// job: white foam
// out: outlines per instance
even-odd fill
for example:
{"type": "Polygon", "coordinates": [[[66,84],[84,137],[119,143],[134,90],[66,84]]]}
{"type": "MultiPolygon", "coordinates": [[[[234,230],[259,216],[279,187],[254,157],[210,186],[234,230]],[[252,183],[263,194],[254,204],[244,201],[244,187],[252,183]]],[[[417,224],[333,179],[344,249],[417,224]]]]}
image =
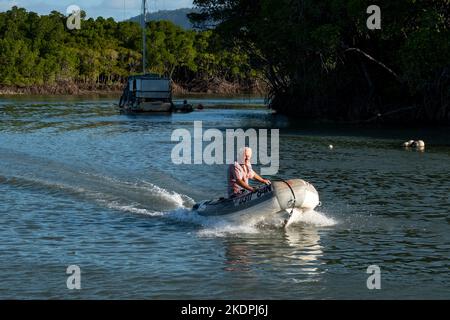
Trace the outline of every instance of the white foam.
{"type": "Polygon", "coordinates": [[[193,211],[189,208],[184,207],[173,210],[169,212],[165,215],[166,218],[171,219],[185,223],[192,223],[204,227],[196,233],[202,237],[221,237],[233,234],[241,234],[246,233],[246,234],[259,232],[258,228],[250,223],[236,223],[226,220],[220,217],[206,217],[198,214],[197,212],[193,211]]]}
{"type": "Polygon", "coordinates": [[[322,227],[337,225],[337,221],[332,218],[328,217],[324,214],[320,212],[312,210],[305,211],[294,209],[294,210],[286,226],[287,227],[294,225],[304,224],[322,227]]]}
{"type": "Polygon", "coordinates": [[[180,194],[174,191],[169,191],[152,183],[145,181],[141,181],[142,185],[140,184],[134,184],[134,186],[141,188],[150,192],[157,195],[166,201],[174,203],[177,207],[184,207],[185,205],[192,206],[195,202],[193,199],[186,195],[180,194]]]}
{"type": "MultiPolygon", "coordinates": [[[[253,234],[263,232],[263,226],[276,227],[284,227],[284,221],[272,219],[263,223],[259,222],[255,224],[251,221],[236,223],[229,221],[224,221],[218,217],[214,218],[208,218],[200,216],[192,212],[191,214],[195,214],[197,216],[196,221],[204,227],[202,230],[198,231],[198,236],[209,237],[222,237],[237,234],[253,234]]],[[[286,226],[286,227],[304,224],[319,227],[332,226],[338,224],[335,220],[319,212],[310,210],[303,212],[304,211],[294,209],[294,211],[286,226]]]]}
{"type": "Polygon", "coordinates": [[[142,208],[135,207],[134,205],[122,205],[116,202],[111,202],[104,200],[100,200],[100,199],[97,201],[106,205],[106,207],[117,210],[133,213],[146,215],[153,216],[161,216],[165,214],[163,212],[153,211],[142,208]]]}
{"type": "Polygon", "coordinates": [[[144,180],[136,182],[123,181],[116,178],[95,173],[81,172],[82,173],[94,177],[103,179],[116,185],[120,185],[125,186],[131,189],[136,189],[148,192],[153,196],[157,197],[166,202],[171,203],[178,207],[182,207],[185,202],[192,204],[194,203],[193,199],[185,195],[182,195],[174,191],[170,191],[156,185],[150,182],[144,180]]]}

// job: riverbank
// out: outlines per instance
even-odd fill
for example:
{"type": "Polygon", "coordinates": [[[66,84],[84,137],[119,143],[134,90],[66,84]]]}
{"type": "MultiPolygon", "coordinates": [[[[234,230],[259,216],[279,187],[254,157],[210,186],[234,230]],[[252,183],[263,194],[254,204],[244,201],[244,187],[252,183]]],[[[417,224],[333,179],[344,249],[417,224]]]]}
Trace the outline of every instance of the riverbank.
{"type": "MultiPolygon", "coordinates": [[[[109,84],[101,84],[77,83],[69,81],[59,81],[53,84],[33,85],[26,86],[12,85],[0,85],[0,96],[11,95],[82,95],[105,94],[121,94],[124,87],[124,83],[120,82],[109,84]]],[[[250,94],[265,95],[267,88],[264,82],[259,80],[255,80],[243,82],[231,82],[218,78],[214,78],[209,80],[195,79],[191,81],[181,83],[177,82],[173,82],[173,94],[178,95],[189,94],[193,93],[197,94],[250,94]]]]}
{"type": "Polygon", "coordinates": [[[120,83],[110,85],[96,84],[98,85],[81,84],[77,84],[70,82],[61,81],[54,84],[35,85],[25,86],[12,85],[10,86],[0,85],[0,96],[5,95],[81,95],[104,94],[113,94],[115,93],[120,94],[124,85],[120,83]]]}

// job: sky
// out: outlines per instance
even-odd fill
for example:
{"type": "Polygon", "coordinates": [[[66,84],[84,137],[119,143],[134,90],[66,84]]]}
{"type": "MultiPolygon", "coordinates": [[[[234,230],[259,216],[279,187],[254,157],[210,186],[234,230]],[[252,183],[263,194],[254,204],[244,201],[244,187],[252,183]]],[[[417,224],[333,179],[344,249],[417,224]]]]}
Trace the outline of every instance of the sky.
{"type": "MultiPolygon", "coordinates": [[[[14,5],[25,8],[29,11],[37,12],[39,14],[47,14],[54,10],[61,12],[66,14],[66,9],[71,5],[76,5],[86,12],[88,17],[95,18],[99,16],[106,17],[112,17],[117,21],[123,20],[140,14],[141,0],[0,0],[0,12],[9,10],[14,5]]],[[[147,10],[151,12],[161,10],[171,10],[181,8],[191,8],[193,0],[147,0],[147,10]]]]}

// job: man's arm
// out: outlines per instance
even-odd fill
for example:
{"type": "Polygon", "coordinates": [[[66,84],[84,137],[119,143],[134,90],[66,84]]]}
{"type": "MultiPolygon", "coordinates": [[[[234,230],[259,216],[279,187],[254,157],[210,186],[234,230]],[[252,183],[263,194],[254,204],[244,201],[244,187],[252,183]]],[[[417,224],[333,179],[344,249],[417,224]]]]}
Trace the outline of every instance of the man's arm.
{"type": "Polygon", "coordinates": [[[242,179],[237,178],[236,181],[239,185],[240,186],[243,188],[252,192],[254,191],[254,188],[253,188],[242,180],[242,179]]]}
{"type": "Polygon", "coordinates": [[[270,180],[266,179],[264,179],[261,177],[255,172],[254,171],[254,176],[253,178],[261,183],[266,184],[267,184],[267,185],[271,183],[270,180]]]}

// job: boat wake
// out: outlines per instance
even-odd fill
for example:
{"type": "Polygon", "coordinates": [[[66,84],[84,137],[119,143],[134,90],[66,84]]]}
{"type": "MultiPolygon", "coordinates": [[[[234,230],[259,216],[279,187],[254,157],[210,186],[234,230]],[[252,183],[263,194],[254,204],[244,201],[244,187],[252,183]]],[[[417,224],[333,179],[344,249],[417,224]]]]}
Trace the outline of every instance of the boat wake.
{"type": "Polygon", "coordinates": [[[163,212],[173,210],[182,207],[191,207],[194,202],[192,198],[186,195],[160,187],[158,177],[155,173],[155,183],[140,179],[113,177],[107,174],[97,172],[90,168],[81,164],[64,163],[0,148],[0,183],[33,190],[56,196],[62,194],[69,195],[78,200],[82,201],[95,202],[103,206],[110,208],[133,213],[138,213],[159,216],[163,212]]]}
{"type": "Polygon", "coordinates": [[[0,170],[0,184],[6,184],[21,188],[26,188],[53,195],[67,194],[81,201],[93,202],[107,208],[133,214],[145,215],[152,217],[160,217],[177,222],[194,224],[203,227],[197,232],[201,236],[220,236],[245,233],[257,233],[266,228],[294,227],[300,225],[310,225],[319,227],[332,226],[336,224],[335,220],[317,211],[303,211],[295,209],[288,222],[276,214],[271,216],[269,220],[257,220],[247,219],[236,221],[225,220],[220,216],[202,216],[191,210],[195,201],[189,196],[179,192],[169,190],[149,181],[141,180],[129,181],[94,172],[90,169],[62,163],[23,154],[16,154],[12,152],[4,152],[0,156],[3,166],[0,170]]]}

